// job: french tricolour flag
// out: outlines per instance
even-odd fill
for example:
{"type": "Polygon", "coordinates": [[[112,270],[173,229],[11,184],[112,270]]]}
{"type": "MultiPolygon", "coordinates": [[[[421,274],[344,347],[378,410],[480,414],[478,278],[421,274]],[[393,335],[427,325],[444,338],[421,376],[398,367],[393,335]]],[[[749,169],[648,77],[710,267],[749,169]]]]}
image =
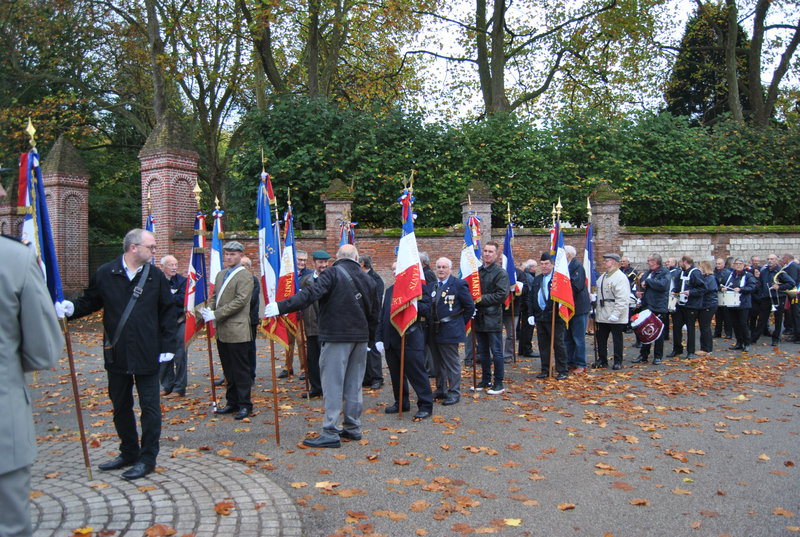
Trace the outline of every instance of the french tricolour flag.
{"type": "Polygon", "coordinates": [[[410,191],[406,189],[398,200],[402,207],[402,236],[399,244],[390,316],[391,322],[402,336],[405,332],[417,318],[417,301],[422,295],[422,278],[423,270],[419,255],[414,231],[413,198],[410,191]]]}
{"type": "Polygon", "coordinates": [[[568,266],[567,256],[565,251],[562,231],[559,224],[556,223],[554,234],[556,247],[554,275],[551,285],[551,296],[553,301],[559,303],[559,314],[564,321],[568,324],[575,311],[575,306],[568,266]]]}
{"type": "MultiPolygon", "coordinates": [[[[270,178],[266,172],[262,172],[257,198],[257,218],[259,242],[259,258],[262,274],[262,289],[266,305],[276,301],[276,296],[281,257],[278,222],[273,225],[271,215],[271,206],[277,203],[274,195],[270,178]]],[[[267,337],[288,348],[288,335],[286,329],[286,325],[275,317],[270,317],[264,323],[267,337]]]]}
{"type": "MultiPolygon", "coordinates": [[[[477,250],[473,237],[480,237],[479,222],[478,217],[470,216],[465,230],[464,243],[462,247],[460,259],[460,268],[461,278],[466,281],[474,302],[477,303],[481,300],[482,295],[479,277],[479,270],[481,263],[476,254],[477,250]]],[[[471,330],[471,319],[467,324],[467,331],[471,330]]]]}

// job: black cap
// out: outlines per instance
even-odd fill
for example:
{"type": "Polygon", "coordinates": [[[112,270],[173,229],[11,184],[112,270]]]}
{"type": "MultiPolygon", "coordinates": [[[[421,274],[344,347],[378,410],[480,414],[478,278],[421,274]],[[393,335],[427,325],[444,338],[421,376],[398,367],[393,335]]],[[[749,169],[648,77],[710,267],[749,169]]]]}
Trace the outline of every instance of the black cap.
{"type": "Polygon", "coordinates": [[[541,254],[540,261],[552,261],[552,257],[548,252],[544,252],[541,254]]]}

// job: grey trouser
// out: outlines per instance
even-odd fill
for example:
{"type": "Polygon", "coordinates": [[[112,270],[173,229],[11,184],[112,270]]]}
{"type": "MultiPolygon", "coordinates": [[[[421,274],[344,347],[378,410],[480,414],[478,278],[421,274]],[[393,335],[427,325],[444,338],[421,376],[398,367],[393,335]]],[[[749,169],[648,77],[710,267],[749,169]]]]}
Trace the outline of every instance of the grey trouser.
{"type": "Polygon", "coordinates": [[[320,372],[325,412],[321,437],[332,440],[339,438],[338,417],[343,413],[343,428],[349,432],[360,433],[361,427],[360,418],[363,406],[362,385],[366,364],[366,342],[323,342],[320,355],[320,372]]]}
{"type": "MultiPolygon", "coordinates": [[[[432,342],[431,349],[436,371],[436,393],[454,397],[460,396],[461,371],[461,366],[458,349],[458,343],[448,344],[443,344],[432,342]]],[[[471,341],[469,341],[470,346],[471,348],[471,341]]]]}
{"type": "Polygon", "coordinates": [[[30,504],[31,466],[26,466],[0,475],[0,514],[0,534],[4,537],[28,537],[32,535],[30,504]]]}

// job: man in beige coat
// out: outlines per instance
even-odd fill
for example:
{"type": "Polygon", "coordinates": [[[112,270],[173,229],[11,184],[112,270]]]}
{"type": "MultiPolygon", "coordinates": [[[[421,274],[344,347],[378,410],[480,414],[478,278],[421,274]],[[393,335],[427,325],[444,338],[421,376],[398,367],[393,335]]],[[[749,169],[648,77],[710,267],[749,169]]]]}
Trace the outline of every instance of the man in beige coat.
{"type": "Polygon", "coordinates": [[[623,351],[623,330],[628,321],[628,309],[630,294],[630,284],[628,278],[620,269],[620,256],[616,254],[604,254],[603,259],[606,272],[599,277],[597,284],[597,306],[596,310],[597,334],[597,347],[598,361],[593,367],[598,368],[608,368],[608,357],[607,342],[609,333],[612,333],[614,362],[612,369],[617,370],[622,369],[623,351]]]}
{"type": "Polygon", "coordinates": [[[0,406],[3,410],[3,417],[0,422],[0,532],[2,536],[30,536],[32,532],[30,512],[30,467],[36,457],[36,449],[31,398],[27,391],[24,373],[54,367],[63,348],[63,338],[56,318],[54,305],[49,294],[33,248],[8,237],[0,236],[0,306],[0,377],[2,381],[0,392],[0,406]]]}
{"type": "Polygon", "coordinates": [[[201,312],[205,321],[215,323],[218,351],[227,383],[226,406],[216,410],[216,414],[226,414],[236,412],[235,419],[240,420],[250,415],[252,411],[251,391],[252,377],[249,359],[249,351],[251,338],[250,317],[250,300],[254,286],[251,274],[241,263],[244,252],[244,246],[236,241],[230,241],[223,246],[223,262],[227,268],[217,274],[213,293],[209,300],[210,308],[204,308],[201,312]]]}

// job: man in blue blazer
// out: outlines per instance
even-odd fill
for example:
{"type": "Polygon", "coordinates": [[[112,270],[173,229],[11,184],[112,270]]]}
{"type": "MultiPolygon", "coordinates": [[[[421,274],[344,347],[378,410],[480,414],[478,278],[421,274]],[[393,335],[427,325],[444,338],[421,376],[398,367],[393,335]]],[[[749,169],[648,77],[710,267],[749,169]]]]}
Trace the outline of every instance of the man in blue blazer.
{"type": "Polygon", "coordinates": [[[466,336],[465,324],[472,318],[475,307],[466,281],[452,276],[452,261],[444,256],[435,261],[436,282],[428,285],[432,301],[430,344],[436,372],[436,391],[433,396],[434,400],[442,400],[442,405],[454,405],[460,400],[461,367],[458,351],[459,344],[465,342],[466,336]]]}

